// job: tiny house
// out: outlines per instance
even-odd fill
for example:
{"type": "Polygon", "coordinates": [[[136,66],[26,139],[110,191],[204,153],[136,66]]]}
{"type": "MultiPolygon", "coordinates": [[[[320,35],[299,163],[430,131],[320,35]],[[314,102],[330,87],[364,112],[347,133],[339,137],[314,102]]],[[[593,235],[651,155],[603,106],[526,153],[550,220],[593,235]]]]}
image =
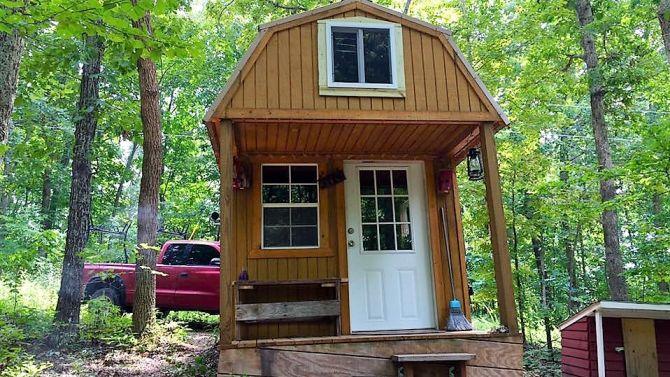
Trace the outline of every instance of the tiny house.
{"type": "Polygon", "coordinates": [[[449,31],[364,0],[346,0],[260,26],[258,35],[204,119],[220,171],[221,259],[220,331],[221,347],[218,373],[222,375],[279,376],[416,375],[521,376],[522,344],[518,331],[494,136],[495,132],[508,124],[507,118],[456,45],[449,31]],[[443,331],[449,314],[449,300],[461,300],[466,317],[471,316],[460,205],[455,169],[471,153],[475,158],[480,149],[486,197],[502,331],[443,331]],[[442,207],[446,213],[445,225],[439,217],[442,207]]]}
{"type": "Polygon", "coordinates": [[[603,301],[593,304],[576,314],[560,326],[562,350],[561,368],[563,376],[590,377],[670,377],[670,305],[603,301]]]}

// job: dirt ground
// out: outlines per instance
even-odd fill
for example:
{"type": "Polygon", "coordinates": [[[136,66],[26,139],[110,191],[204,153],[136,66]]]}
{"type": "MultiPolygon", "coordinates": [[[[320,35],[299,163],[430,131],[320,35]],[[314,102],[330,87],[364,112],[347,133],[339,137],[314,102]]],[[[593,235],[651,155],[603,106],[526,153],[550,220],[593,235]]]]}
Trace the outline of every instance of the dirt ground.
{"type": "Polygon", "coordinates": [[[47,363],[51,367],[41,372],[42,376],[52,377],[87,376],[116,377],[145,376],[165,377],[170,376],[216,376],[216,361],[218,354],[215,337],[212,332],[205,332],[193,331],[188,333],[184,341],[179,343],[159,344],[151,351],[105,346],[91,346],[81,349],[54,350],[39,345],[32,352],[37,363],[47,363]]]}

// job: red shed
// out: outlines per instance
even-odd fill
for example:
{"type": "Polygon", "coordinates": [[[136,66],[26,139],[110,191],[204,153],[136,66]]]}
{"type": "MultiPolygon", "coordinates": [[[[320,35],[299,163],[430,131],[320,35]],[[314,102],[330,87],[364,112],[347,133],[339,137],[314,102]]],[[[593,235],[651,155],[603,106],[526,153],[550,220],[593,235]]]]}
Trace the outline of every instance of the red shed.
{"type": "Polygon", "coordinates": [[[561,368],[563,376],[596,377],[670,377],[670,304],[647,304],[623,302],[601,301],[592,304],[569,319],[560,326],[562,341],[562,363],[561,368]]]}

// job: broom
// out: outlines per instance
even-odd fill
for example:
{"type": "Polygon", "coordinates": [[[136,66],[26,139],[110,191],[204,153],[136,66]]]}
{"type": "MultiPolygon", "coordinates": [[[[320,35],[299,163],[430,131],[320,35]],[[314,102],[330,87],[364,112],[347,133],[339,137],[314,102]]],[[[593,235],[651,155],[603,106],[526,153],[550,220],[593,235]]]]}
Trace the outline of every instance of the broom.
{"type": "Polygon", "coordinates": [[[445,210],[442,206],[440,209],[442,221],[446,250],[450,279],[452,294],[452,299],[449,304],[449,316],[446,328],[447,331],[470,331],[474,329],[463,313],[460,301],[456,299],[452,264],[449,244],[447,220],[445,214],[445,210]]]}

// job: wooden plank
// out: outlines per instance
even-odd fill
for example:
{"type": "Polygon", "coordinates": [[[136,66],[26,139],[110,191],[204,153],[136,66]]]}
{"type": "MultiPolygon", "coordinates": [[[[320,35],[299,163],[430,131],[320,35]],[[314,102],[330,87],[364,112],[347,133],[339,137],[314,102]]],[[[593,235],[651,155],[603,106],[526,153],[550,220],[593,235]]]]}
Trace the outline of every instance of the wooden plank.
{"type": "Polygon", "coordinates": [[[267,80],[268,82],[267,73],[267,51],[264,49],[257,59],[254,71],[255,73],[255,108],[267,108],[267,80]]]}
{"type": "Polygon", "coordinates": [[[626,371],[626,376],[631,377],[655,377],[659,376],[658,365],[658,356],[657,351],[654,319],[622,318],[623,342],[624,347],[626,371]]]}
{"type": "Polygon", "coordinates": [[[278,65],[278,88],[279,108],[284,109],[291,109],[291,69],[289,49],[289,32],[285,30],[280,32],[273,38],[277,39],[278,65]]]}
{"type": "Polygon", "coordinates": [[[397,372],[390,360],[352,356],[334,355],[328,355],[312,353],[278,350],[260,349],[262,370],[260,374],[264,376],[289,377],[315,376],[319,375],[326,376],[396,376],[397,372]]]}
{"type": "Polygon", "coordinates": [[[443,48],[443,55],[445,63],[445,76],[447,88],[447,94],[449,106],[449,111],[460,111],[459,101],[458,96],[458,88],[456,72],[457,69],[454,61],[452,56],[443,48]]]}
{"type": "Polygon", "coordinates": [[[467,365],[466,368],[466,376],[469,377],[524,377],[524,372],[520,369],[516,370],[508,369],[488,368],[471,366],[467,365]]]}
{"type": "Polygon", "coordinates": [[[233,269],[235,265],[233,235],[233,190],[232,186],[233,176],[233,146],[232,123],[228,121],[224,121],[217,125],[219,130],[220,164],[220,247],[221,252],[220,285],[220,347],[227,347],[235,337],[235,327],[233,315],[233,299],[232,282],[235,278],[233,269]]]}
{"type": "MultiPolygon", "coordinates": [[[[414,111],[396,111],[392,112],[380,110],[348,110],[348,103],[344,97],[343,109],[333,110],[312,110],[298,109],[294,110],[278,109],[258,109],[246,108],[226,110],[226,118],[238,121],[269,120],[269,119],[290,121],[294,122],[302,120],[308,121],[321,120],[337,120],[337,123],[344,123],[348,121],[391,121],[395,123],[404,122],[414,122],[424,124],[429,122],[461,125],[487,121],[496,121],[490,112],[468,112],[452,111],[446,112],[414,111]]],[[[287,84],[280,82],[280,90],[283,91],[282,85],[287,84]]],[[[281,96],[282,100],[286,95],[281,96]]]]}
{"type": "Polygon", "coordinates": [[[432,38],[432,46],[434,69],[435,74],[436,96],[437,105],[439,111],[449,111],[449,102],[447,92],[447,84],[445,68],[444,54],[442,45],[438,39],[432,38]]]}
{"type": "Polygon", "coordinates": [[[278,48],[278,39],[276,35],[268,41],[266,52],[266,65],[267,105],[268,108],[279,108],[279,83],[278,48]]]}
{"type": "Polygon", "coordinates": [[[449,298],[445,290],[447,282],[444,277],[442,257],[443,253],[440,241],[440,229],[437,208],[438,209],[435,165],[431,159],[425,162],[426,185],[428,212],[428,231],[431,249],[433,277],[436,301],[438,325],[440,327],[446,324],[448,312],[448,302],[449,298]]]}
{"type": "Polygon", "coordinates": [[[489,225],[493,256],[495,277],[497,290],[497,298],[501,324],[509,329],[512,334],[518,334],[518,327],[514,297],[513,282],[507,239],[507,233],[503,207],[496,146],[494,136],[494,123],[485,123],[480,126],[480,138],[482,154],[482,160],[484,167],[484,177],[486,189],[486,198],[489,217],[489,225]]]}
{"type": "Polygon", "coordinates": [[[415,91],[414,87],[415,83],[413,78],[414,74],[413,60],[412,56],[413,54],[412,47],[413,47],[411,35],[408,29],[408,32],[402,33],[403,37],[403,45],[405,77],[406,92],[404,100],[393,100],[396,107],[396,111],[402,110],[412,112],[416,110],[415,91]]]}
{"type": "Polygon", "coordinates": [[[298,109],[303,108],[302,98],[303,94],[301,68],[301,44],[300,27],[289,29],[289,34],[288,45],[280,45],[289,50],[290,78],[290,92],[286,92],[286,95],[290,95],[292,109],[298,109]]]}
{"type": "Polygon", "coordinates": [[[415,99],[417,111],[427,111],[426,101],[427,101],[426,95],[425,80],[423,62],[423,55],[421,39],[421,34],[414,30],[408,30],[411,37],[411,47],[412,51],[410,59],[412,60],[413,74],[414,100],[415,99]]]}
{"type": "Polygon", "coordinates": [[[300,52],[301,56],[302,92],[302,108],[308,109],[312,109],[315,107],[314,94],[314,81],[317,80],[317,71],[313,71],[312,56],[312,51],[311,51],[313,44],[312,39],[317,37],[312,35],[312,25],[308,24],[300,26],[300,52]]]}
{"type": "Polygon", "coordinates": [[[395,362],[402,363],[431,362],[445,362],[464,361],[468,361],[474,359],[477,355],[470,353],[433,353],[431,354],[405,354],[393,355],[391,359],[395,362]]]}

